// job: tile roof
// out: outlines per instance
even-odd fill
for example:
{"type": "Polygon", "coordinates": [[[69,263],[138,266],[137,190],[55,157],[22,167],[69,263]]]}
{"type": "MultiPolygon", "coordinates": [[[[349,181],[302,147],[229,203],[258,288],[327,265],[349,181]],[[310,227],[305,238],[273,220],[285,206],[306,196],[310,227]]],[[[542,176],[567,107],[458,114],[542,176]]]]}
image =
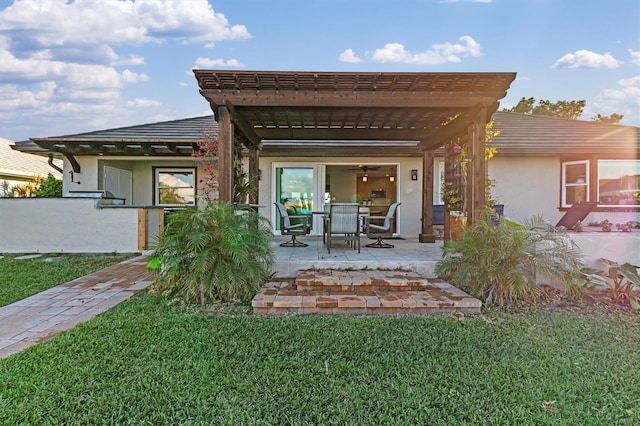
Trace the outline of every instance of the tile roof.
{"type": "MultiPolygon", "coordinates": [[[[48,164],[48,158],[26,154],[15,150],[10,147],[15,143],[7,139],[0,137],[0,176],[27,178],[31,178],[37,175],[45,176],[49,173],[53,174],[56,178],[61,178],[62,175],[48,164]]],[[[62,161],[58,160],[53,161],[58,167],[62,167],[62,161]]]]}
{"type": "Polygon", "coordinates": [[[113,141],[133,141],[137,140],[154,141],[181,141],[192,142],[202,139],[202,133],[213,129],[217,132],[217,123],[211,114],[206,116],[151,123],[82,133],[70,135],[47,138],[45,139],[61,139],[94,140],[98,141],[106,139],[113,141]]]}
{"type": "MultiPolygon", "coordinates": [[[[502,131],[491,144],[498,149],[498,156],[551,156],[618,153],[622,155],[640,157],[640,127],[607,124],[590,121],[576,120],[498,111],[493,115],[494,129],[502,131]]],[[[67,143],[113,143],[124,142],[154,145],[163,143],[184,146],[183,154],[188,154],[191,144],[201,140],[203,132],[217,133],[217,124],[211,114],[207,116],[138,125],[34,140],[43,141],[63,141],[67,143]]],[[[270,151],[277,152],[293,152],[294,148],[312,151],[313,146],[336,146],[339,141],[266,141],[261,155],[270,155],[270,151]]],[[[16,142],[21,151],[41,154],[47,152],[31,141],[16,142]]],[[[361,153],[363,141],[349,141],[344,145],[353,145],[361,153]]],[[[403,147],[396,147],[398,154],[403,147]]]]}
{"type": "Polygon", "coordinates": [[[576,120],[508,112],[496,112],[493,117],[493,129],[502,131],[491,144],[498,149],[498,155],[505,156],[554,156],[578,154],[610,154],[614,152],[620,154],[631,155],[635,154],[637,159],[640,149],[640,127],[607,124],[591,121],[576,120]]]}

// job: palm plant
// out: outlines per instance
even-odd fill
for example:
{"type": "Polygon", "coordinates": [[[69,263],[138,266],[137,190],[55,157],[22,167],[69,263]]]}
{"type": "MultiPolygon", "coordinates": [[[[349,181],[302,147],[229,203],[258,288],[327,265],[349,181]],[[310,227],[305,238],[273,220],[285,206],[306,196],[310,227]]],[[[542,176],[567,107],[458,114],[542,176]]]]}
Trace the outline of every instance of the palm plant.
{"type": "Polygon", "coordinates": [[[182,296],[187,302],[196,302],[204,305],[213,301],[231,302],[236,301],[246,302],[252,298],[269,276],[274,256],[269,244],[272,237],[271,227],[267,219],[252,210],[244,211],[237,211],[232,204],[226,203],[215,204],[204,200],[205,206],[201,210],[195,207],[182,210],[173,214],[162,235],[154,255],[160,265],[157,271],[157,279],[152,289],[156,293],[182,296]]]}
{"type": "Polygon", "coordinates": [[[436,265],[435,273],[441,278],[446,280],[490,304],[502,305],[519,302],[530,302],[538,300],[543,294],[536,278],[537,274],[553,279],[563,286],[569,295],[575,296],[582,293],[589,283],[591,276],[584,271],[580,250],[567,235],[556,232],[552,229],[536,230],[543,221],[538,217],[521,224],[501,217],[497,225],[488,213],[481,220],[466,230],[459,241],[451,241],[445,246],[442,258],[436,265]]]}

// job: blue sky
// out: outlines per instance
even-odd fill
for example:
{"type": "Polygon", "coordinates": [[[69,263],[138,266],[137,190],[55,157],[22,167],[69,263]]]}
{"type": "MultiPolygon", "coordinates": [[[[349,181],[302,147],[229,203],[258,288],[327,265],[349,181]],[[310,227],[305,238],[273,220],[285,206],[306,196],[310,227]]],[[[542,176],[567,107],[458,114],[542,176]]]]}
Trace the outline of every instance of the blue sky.
{"type": "Polygon", "coordinates": [[[522,96],[554,101],[586,99],[587,106],[581,119],[589,120],[597,114],[608,115],[614,112],[625,115],[622,124],[640,126],[640,2],[633,0],[208,0],[0,0],[0,136],[17,141],[33,137],[45,137],[211,114],[208,104],[199,94],[193,68],[286,71],[453,72],[518,72],[500,108],[514,106],[522,96]]]}

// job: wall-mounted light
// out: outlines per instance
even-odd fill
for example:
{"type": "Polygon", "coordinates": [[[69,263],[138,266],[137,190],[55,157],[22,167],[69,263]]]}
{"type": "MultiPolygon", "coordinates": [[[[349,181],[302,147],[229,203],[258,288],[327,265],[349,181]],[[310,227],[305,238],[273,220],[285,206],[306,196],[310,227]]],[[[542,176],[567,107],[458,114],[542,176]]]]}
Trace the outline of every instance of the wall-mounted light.
{"type": "Polygon", "coordinates": [[[416,169],[411,169],[411,180],[413,181],[417,181],[418,179],[418,170],[416,169]]]}
{"type": "Polygon", "coordinates": [[[389,179],[390,182],[395,182],[395,178],[394,176],[390,176],[389,179]]]}
{"type": "Polygon", "coordinates": [[[365,182],[369,181],[368,180],[368,176],[366,175],[365,175],[362,177],[362,181],[365,182]]]}

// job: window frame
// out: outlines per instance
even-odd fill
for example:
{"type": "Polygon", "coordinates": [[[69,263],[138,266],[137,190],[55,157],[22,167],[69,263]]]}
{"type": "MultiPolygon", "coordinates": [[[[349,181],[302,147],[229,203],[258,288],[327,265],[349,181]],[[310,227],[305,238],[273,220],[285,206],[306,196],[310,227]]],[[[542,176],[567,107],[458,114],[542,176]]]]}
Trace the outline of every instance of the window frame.
{"type": "Polygon", "coordinates": [[[180,207],[188,207],[195,206],[197,201],[197,167],[168,167],[162,166],[162,167],[153,167],[153,181],[154,195],[153,204],[156,206],[173,208],[180,207]],[[184,186],[170,188],[191,188],[193,191],[193,202],[187,203],[160,203],[160,197],[159,174],[162,173],[191,173],[193,176],[193,186],[186,187],[184,186]]]}
{"type": "Polygon", "coordinates": [[[561,208],[570,208],[573,204],[567,202],[567,188],[585,187],[585,202],[590,201],[591,184],[590,179],[590,160],[578,160],[574,161],[562,161],[561,180],[561,208]],[[584,165],[585,171],[585,183],[577,182],[567,182],[567,167],[570,166],[578,165],[580,164],[584,165]]]}

